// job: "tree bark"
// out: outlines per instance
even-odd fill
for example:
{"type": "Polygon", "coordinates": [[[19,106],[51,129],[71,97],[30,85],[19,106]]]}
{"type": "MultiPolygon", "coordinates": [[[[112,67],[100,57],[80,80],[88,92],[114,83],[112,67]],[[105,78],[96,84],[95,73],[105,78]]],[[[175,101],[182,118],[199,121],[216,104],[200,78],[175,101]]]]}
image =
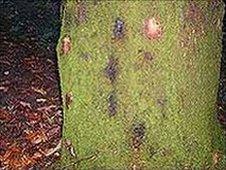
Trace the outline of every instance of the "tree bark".
{"type": "Polygon", "coordinates": [[[71,142],[69,149],[74,147],[77,157],[70,154],[70,150],[64,149],[61,165],[65,166],[90,155],[95,155],[90,159],[86,159],[73,165],[79,169],[197,169],[220,168],[225,167],[225,137],[216,118],[216,103],[222,46],[221,38],[222,34],[223,2],[219,1],[161,1],[69,1],[64,4],[63,19],[63,26],[61,32],[61,39],[58,46],[60,73],[62,82],[61,86],[65,103],[64,130],[64,138],[71,142]]]}

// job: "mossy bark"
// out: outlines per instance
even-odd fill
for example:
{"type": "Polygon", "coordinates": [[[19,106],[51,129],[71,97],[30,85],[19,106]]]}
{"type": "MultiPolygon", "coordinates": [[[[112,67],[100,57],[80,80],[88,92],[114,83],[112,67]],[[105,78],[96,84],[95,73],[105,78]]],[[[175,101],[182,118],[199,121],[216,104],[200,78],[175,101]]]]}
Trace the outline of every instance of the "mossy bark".
{"type": "Polygon", "coordinates": [[[223,133],[216,120],[216,109],[215,105],[217,92],[221,51],[221,30],[223,14],[223,2],[213,1],[199,1],[195,2],[183,1],[89,1],[81,2],[69,1],[65,3],[63,13],[63,25],[61,33],[61,40],[58,46],[58,53],[64,101],[66,101],[64,112],[64,137],[72,142],[78,158],[71,156],[65,149],[62,158],[61,167],[94,154],[93,159],[85,159],[74,166],[80,169],[192,169],[222,168],[225,163],[225,153],[224,149],[225,141],[223,133]],[[157,39],[149,39],[143,30],[145,19],[154,18],[160,23],[162,31],[161,37],[157,39]]]}

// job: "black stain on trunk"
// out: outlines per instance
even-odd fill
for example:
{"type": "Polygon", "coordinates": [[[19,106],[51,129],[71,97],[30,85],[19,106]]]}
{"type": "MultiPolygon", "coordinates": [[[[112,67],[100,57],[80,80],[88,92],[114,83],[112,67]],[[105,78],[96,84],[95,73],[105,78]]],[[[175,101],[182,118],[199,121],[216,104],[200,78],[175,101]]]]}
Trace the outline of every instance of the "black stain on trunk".
{"type": "Polygon", "coordinates": [[[117,92],[114,91],[110,92],[110,93],[107,100],[108,102],[108,107],[109,115],[112,116],[116,115],[117,111],[117,98],[116,93],[117,92]]]}
{"type": "Polygon", "coordinates": [[[110,80],[111,84],[114,84],[118,75],[118,59],[112,56],[110,58],[109,56],[108,63],[105,69],[105,73],[108,79],[110,80]]]}
{"type": "Polygon", "coordinates": [[[132,148],[133,146],[134,150],[138,150],[140,147],[142,143],[144,138],[145,138],[146,128],[144,123],[137,122],[133,124],[132,127],[132,148]]]}
{"type": "Polygon", "coordinates": [[[123,20],[119,18],[118,17],[115,21],[113,32],[114,38],[119,39],[123,38],[125,33],[125,24],[123,20]]]}

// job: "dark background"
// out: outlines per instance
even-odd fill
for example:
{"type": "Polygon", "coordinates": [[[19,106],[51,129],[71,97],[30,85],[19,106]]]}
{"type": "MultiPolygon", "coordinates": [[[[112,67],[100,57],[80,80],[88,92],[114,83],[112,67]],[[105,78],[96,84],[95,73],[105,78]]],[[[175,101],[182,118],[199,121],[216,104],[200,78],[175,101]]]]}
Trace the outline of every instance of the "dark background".
{"type": "Polygon", "coordinates": [[[26,41],[39,43],[38,44],[45,48],[50,47],[55,48],[57,42],[60,35],[61,20],[60,16],[60,12],[61,0],[0,0],[0,39],[7,39],[7,41],[12,41],[17,43],[26,41]]]}

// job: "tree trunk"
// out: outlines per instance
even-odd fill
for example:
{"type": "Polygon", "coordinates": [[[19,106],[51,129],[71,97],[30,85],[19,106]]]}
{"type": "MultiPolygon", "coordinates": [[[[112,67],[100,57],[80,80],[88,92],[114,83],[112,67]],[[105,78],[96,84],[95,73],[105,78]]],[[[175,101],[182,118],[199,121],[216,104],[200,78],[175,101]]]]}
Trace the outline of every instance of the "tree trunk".
{"type": "Polygon", "coordinates": [[[60,166],[75,167],[82,169],[195,169],[222,168],[225,164],[225,141],[223,133],[216,119],[216,103],[222,43],[221,36],[222,32],[223,2],[219,1],[150,1],[96,1],[69,1],[64,4],[61,38],[58,47],[58,52],[62,91],[64,100],[64,137],[66,141],[60,166]]]}

